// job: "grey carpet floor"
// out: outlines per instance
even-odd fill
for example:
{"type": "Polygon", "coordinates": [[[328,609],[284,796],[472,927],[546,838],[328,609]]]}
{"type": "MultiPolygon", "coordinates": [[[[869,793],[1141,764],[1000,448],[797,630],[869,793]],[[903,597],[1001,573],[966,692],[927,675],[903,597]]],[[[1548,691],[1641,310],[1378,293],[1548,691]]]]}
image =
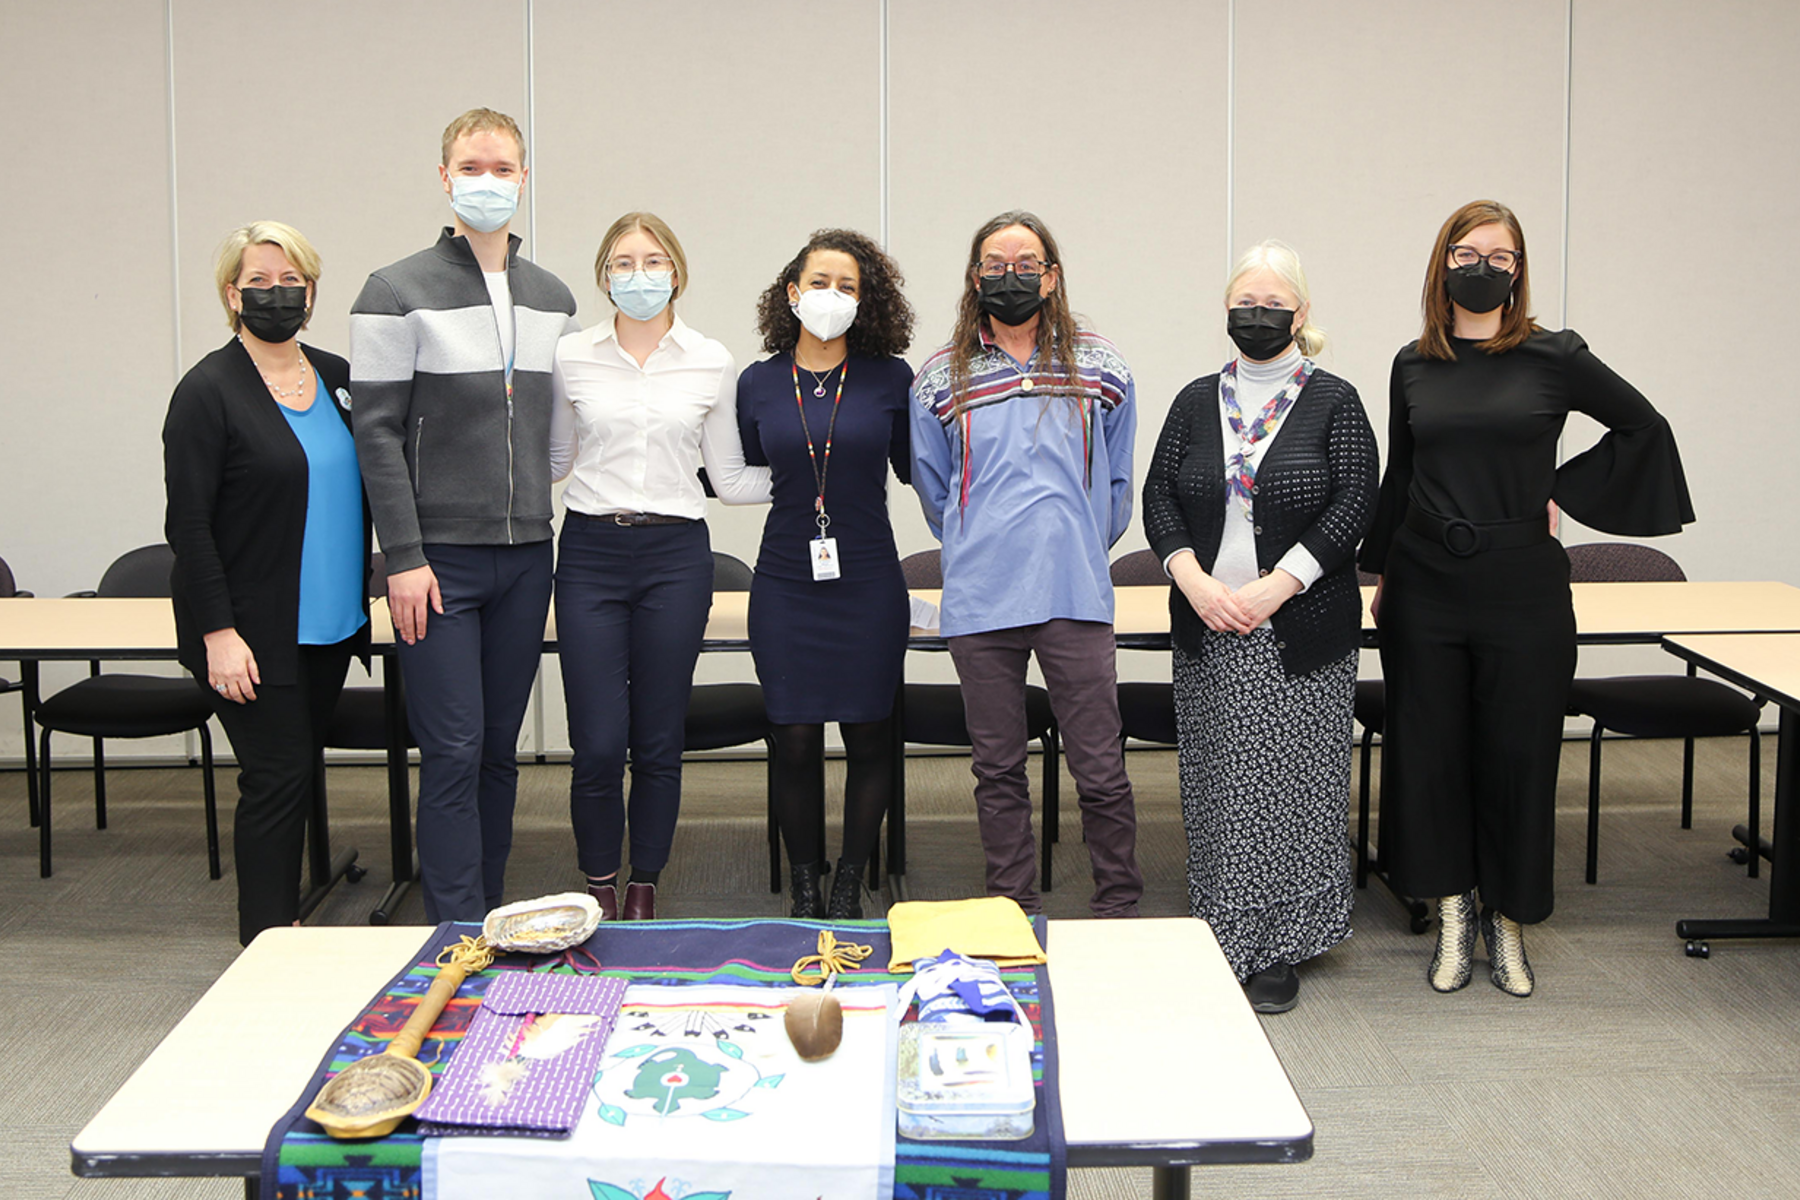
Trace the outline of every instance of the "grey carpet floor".
{"type": "MultiPolygon", "coordinates": [[[[1263,1024],[1317,1127],[1315,1157],[1301,1165],[1196,1169],[1194,1194],[1225,1197],[1744,1197],[1800,1193],[1800,946],[1716,942],[1711,960],[1686,959],[1672,929],[1678,917],[1760,915],[1768,889],[1726,859],[1730,825],[1743,820],[1743,745],[1723,741],[1700,746],[1695,828],[1678,829],[1679,744],[1609,743],[1599,886],[1581,882],[1586,780],[1585,745],[1566,748],[1559,819],[1558,912],[1528,938],[1539,994],[1515,1001],[1478,978],[1465,992],[1439,997],[1423,981],[1431,938],[1412,935],[1400,906],[1377,884],[1359,895],[1354,937],[1306,969],[1300,1008],[1263,1024]]],[[[227,878],[207,881],[196,770],[129,768],[109,775],[111,829],[93,830],[89,776],[58,772],[57,874],[40,881],[19,772],[0,773],[0,947],[14,980],[0,1052],[0,1198],[75,1197],[240,1197],[236,1181],[77,1180],[69,1173],[68,1142],[237,953],[227,813],[227,878]]],[[[702,761],[688,765],[682,822],[660,901],[666,915],[779,915],[785,901],[769,892],[761,762],[702,761]]],[[[930,899],[979,894],[983,880],[965,757],[914,758],[909,766],[910,895],[930,899]]],[[[377,767],[337,766],[330,773],[336,843],[360,847],[370,878],[336,890],[312,918],[316,924],[361,924],[387,882],[384,775],[377,767]]],[[[566,815],[567,766],[525,766],[508,894],[519,898],[577,885],[566,815]]],[[[1184,858],[1173,753],[1144,749],[1129,756],[1139,804],[1147,915],[1185,915],[1184,858]]],[[[1072,782],[1064,777],[1065,810],[1049,913],[1085,916],[1086,871],[1072,782]]],[[[1148,1196],[1147,1171],[1074,1171],[1072,1197],[1148,1196]]],[[[1182,1036],[1183,1012],[1171,1006],[1158,1036],[1182,1036]]],[[[397,921],[422,921],[416,895],[403,902],[397,921]]],[[[841,764],[831,764],[829,787],[841,788],[841,764]]]]}

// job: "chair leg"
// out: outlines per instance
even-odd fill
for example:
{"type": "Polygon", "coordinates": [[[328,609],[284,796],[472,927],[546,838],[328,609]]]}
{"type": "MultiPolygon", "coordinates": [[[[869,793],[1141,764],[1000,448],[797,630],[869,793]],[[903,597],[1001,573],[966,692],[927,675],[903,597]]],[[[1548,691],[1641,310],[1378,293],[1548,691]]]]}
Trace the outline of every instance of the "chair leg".
{"type": "Polygon", "coordinates": [[[103,738],[93,738],[95,810],[96,830],[103,830],[107,828],[104,746],[103,738]]]}
{"type": "Polygon", "coordinates": [[[1368,853],[1370,817],[1371,757],[1374,731],[1365,727],[1361,741],[1361,757],[1359,767],[1359,783],[1356,888],[1366,889],[1369,870],[1369,857],[1368,853]]]}
{"type": "Polygon", "coordinates": [[[202,724],[198,729],[202,752],[202,767],[204,775],[204,797],[210,879],[217,881],[222,877],[215,787],[212,742],[208,725],[202,724]]]}
{"type": "Polygon", "coordinates": [[[50,730],[46,727],[40,733],[38,759],[40,767],[38,821],[40,844],[40,878],[48,878],[52,875],[51,854],[51,777],[50,730]]]}
{"type": "Polygon", "coordinates": [[[1682,801],[1681,816],[1681,829],[1692,829],[1693,778],[1694,774],[1695,739],[1689,737],[1684,739],[1682,801]]]}
{"type": "Polygon", "coordinates": [[[1043,736],[1043,824],[1040,851],[1041,890],[1047,892],[1053,889],[1052,860],[1060,822],[1060,732],[1053,726],[1043,736]]]}
{"type": "Polygon", "coordinates": [[[770,891],[778,895],[782,889],[782,872],[780,836],[776,818],[774,793],[776,784],[776,759],[774,742],[772,736],[765,736],[766,758],[766,780],[765,787],[767,811],[767,831],[770,867],[770,891]]]}
{"type": "Polygon", "coordinates": [[[1757,879],[1760,874],[1760,852],[1761,732],[1759,725],[1753,725],[1749,734],[1750,739],[1748,760],[1749,792],[1748,820],[1749,824],[1748,855],[1748,877],[1757,879]]]}
{"type": "Polygon", "coordinates": [[[1596,720],[1591,736],[1586,859],[1586,883],[1597,884],[1597,849],[1603,728],[1596,720]]]}

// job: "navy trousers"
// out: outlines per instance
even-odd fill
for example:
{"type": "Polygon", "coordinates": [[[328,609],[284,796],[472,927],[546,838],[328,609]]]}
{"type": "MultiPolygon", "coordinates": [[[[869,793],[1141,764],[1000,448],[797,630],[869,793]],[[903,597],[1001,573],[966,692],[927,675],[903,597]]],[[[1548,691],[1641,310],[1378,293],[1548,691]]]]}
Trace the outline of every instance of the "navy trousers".
{"type": "Polygon", "coordinates": [[[562,531],[556,578],[557,631],[573,756],[570,807],[580,869],[589,876],[604,877],[620,870],[622,837],[629,826],[632,868],[659,872],[668,861],[679,810],[686,716],[694,671],[711,605],[713,564],[705,522],[623,528],[607,518],[569,512],[562,531]],[[623,773],[629,756],[631,775],[629,806],[625,800],[623,773]]]}
{"type": "Polygon", "coordinates": [[[427,544],[424,552],[438,580],[445,612],[428,614],[426,636],[410,646],[401,641],[397,648],[405,680],[408,718],[421,752],[417,837],[426,921],[478,921],[502,900],[517,785],[517,738],[539,664],[552,584],[553,546],[549,541],[509,546],[427,544]]]}

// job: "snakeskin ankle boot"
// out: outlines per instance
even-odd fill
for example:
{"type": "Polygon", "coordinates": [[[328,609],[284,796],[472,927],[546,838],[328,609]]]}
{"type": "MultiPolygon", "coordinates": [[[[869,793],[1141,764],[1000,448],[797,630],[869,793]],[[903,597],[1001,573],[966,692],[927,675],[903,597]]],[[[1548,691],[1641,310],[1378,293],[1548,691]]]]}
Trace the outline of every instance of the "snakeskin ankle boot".
{"type": "Polygon", "coordinates": [[[1534,976],[1526,956],[1521,925],[1493,909],[1484,907],[1481,916],[1482,929],[1490,962],[1490,979],[1496,987],[1510,995],[1523,998],[1531,995],[1534,988],[1534,976]]]}
{"type": "Polygon", "coordinates": [[[1428,980],[1433,989],[1441,993],[1450,993],[1465,987],[1471,980],[1477,924],[1477,915],[1474,891],[1442,898],[1437,902],[1439,927],[1437,947],[1428,969],[1428,980]]]}

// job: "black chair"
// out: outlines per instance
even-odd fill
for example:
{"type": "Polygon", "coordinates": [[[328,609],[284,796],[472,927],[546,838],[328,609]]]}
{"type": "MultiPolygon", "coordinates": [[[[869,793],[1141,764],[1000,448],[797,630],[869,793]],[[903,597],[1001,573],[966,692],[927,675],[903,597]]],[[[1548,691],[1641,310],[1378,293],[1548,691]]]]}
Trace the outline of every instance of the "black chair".
{"type": "MultiPolygon", "coordinates": [[[[763,692],[758,683],[695,684],[691,690],[685,727],[684,751],[716,750],[762,741],[767,754],[766,783],[767,835],[769,852],[771,893],[782,891],[782,864],[780,835],[774,808],[775,747],[768,723],[763,692]]],[[[714,551],[714,592],[748,592],[754,575],[750,566],[733,556],[714,551]]]]}
{"type": "MultiPolygon", "coordinates": [[[[0,676],[0,695],[16,692],[20,693],[29,823],[34,827],[38,825],[38,805],[36,759],[36,748],[32,725],[32,716],[27,706],[26,685],[23,679],[16,681],[0,676]]],[[[31,592],[17,590],[14,576],[5,560],[0,558],[0,599],[33,597],[31,592]]]]}
{"type": "MultiPolygon", "coordinates": [[[[926,745],[971,747],[960,685],[951,684],[904,683],[901,698],[901,729],[904,742],[926,745]]],[[[1040,843],[1041,890],[1052,891],[1052,850],[1059,837],[1060,735],[1046,689],[1030,684],[1026,690],[1027,739],[1039,741],[1043,749],[1043,816],[1040,843]]],[[[942,588],[941,551],[929,550],[906,556],[901,565],[908,589],[942,588]]],[[[896,805],[903,804],[904,770],[900,770],[896,788],[896,805]]]]}
{"type": "MultiPolygon", "coordinates": [[[[1569,712],[1592,717],[1585,882],[1597,883],[1597,848],[1603,734],[1608,731],[1639,738],[1680,738],[1684,739],[1681,828],[1692,828],[1694,738],[1748,734],[1748,835],[1745,841],[1749,876],[1759,875],[1761,743],[1760,720],[1763,701],[1716,681],[1697,678],[1692,664],[1687,675],[1628,676],[1576,679],[1570,692],[1569,712]]],[[[1575,582],[1682,582],[1687,578],[1675,560],[1658,549],[1626,543],[1570,545],[1571,580],[1575,582]]]]}
{"type": "MultiPolygon", "coordinates": [[[[33,716],[41,731],[38,752],[40,772],[39,794],[40,876],[51,876],[51,733],[56,732],[93,738],[94,754],[96,829],[106,829],[104,739],[115,737],[139,738],[198,732],[202,751],[205,812],[210,877],[216,881],[221,875],[212,743],[208,723],[212,715],[211,701],[193,679],[123,674],[101,674],[98,661],[90,663],[91,676],[40,702],[33,716]]],[[[95,592],[78,594],[108,598],[169,596],[173,551],[164,543],[129,551],[109,567],[95,592]]]]}
{"type": "MultiPolygon", "coordinates": [[[[1117,684],[1122,738],[1161,745],[1176,745],[1178,738],[1171,683],[1132,681],[1117,684]]],[[[1130,553],[1111,563],[1109,573],[1113,586],[1168,586],[1169,580],[1153,551],[1145,549],[1130,553]]]]}

